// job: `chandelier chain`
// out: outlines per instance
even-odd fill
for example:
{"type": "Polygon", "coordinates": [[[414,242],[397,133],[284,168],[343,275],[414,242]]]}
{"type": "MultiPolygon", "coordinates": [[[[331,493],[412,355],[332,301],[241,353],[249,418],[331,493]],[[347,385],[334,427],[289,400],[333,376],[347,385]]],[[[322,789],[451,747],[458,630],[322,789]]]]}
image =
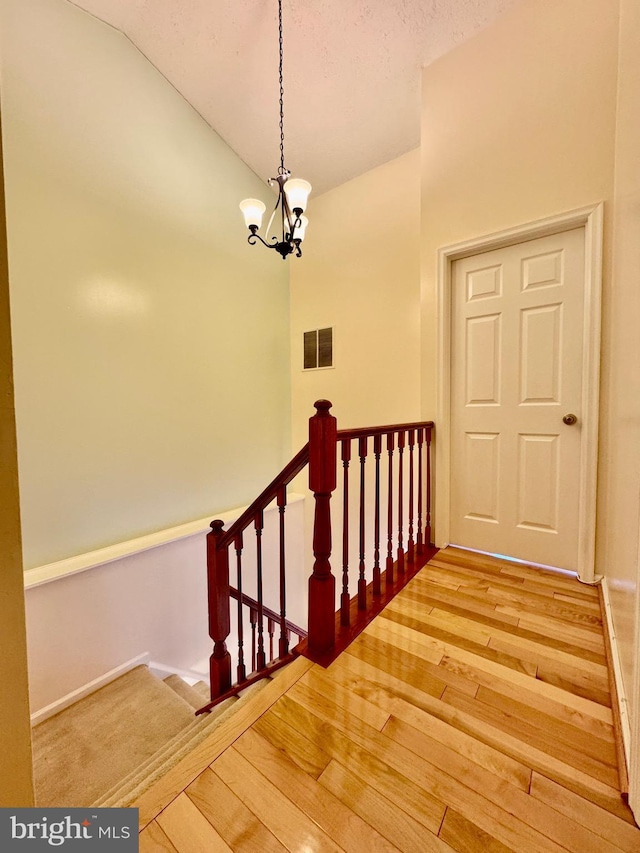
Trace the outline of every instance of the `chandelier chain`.
{"type": "Polygon", "coordinates": [[[279,99],[280,111],[280,153],[281,157],[280,168],[280,174],[284,174],[286,170],[284,166],[284,98],[283,75],[283,35],[282,12],[282,0],[278,0],[279,22],[279,77],[280,95],[279,99]]]}
{"type": "Polygon", "coordinates": [[[268,180],[270,186],[277,187],[278,197],[266,229],[267,241],[258,233],[262,223],[262,218],[267,206],[259,199],[245,199],[240,206],[250,233],[247,239],[250,245],[255,245],[258,241],[268,248],[275,249],[281,256],[283,260],[294,253],[297,258],[302,256],[301,246],[308,220],[303,215],[311,186],[308,182],[300,179],[289,180],[291,176],[285,167],[284,152],[284,93],[283,70],[283,0],[278,0],[279,64],[279,116],[280,138],[280,164],[277,176],[268,180]],[[274,218],[280,212],[282,231],[281,240],[277,235],[269,236],[274,218]]]}

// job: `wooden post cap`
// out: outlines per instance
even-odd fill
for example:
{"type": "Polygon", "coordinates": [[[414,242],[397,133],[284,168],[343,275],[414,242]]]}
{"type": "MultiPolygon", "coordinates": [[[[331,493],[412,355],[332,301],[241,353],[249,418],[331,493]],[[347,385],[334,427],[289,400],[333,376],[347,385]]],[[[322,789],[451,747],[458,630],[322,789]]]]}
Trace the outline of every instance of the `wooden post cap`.
{"type": "Polygon", "coordinates": [[[317,413],[309,419],[309,487],[313,493],[330,493],[336,488],[337,428],[337,419],[330,414],[331,402],[326,400],[318,400],[314,405],[317,413]]]}

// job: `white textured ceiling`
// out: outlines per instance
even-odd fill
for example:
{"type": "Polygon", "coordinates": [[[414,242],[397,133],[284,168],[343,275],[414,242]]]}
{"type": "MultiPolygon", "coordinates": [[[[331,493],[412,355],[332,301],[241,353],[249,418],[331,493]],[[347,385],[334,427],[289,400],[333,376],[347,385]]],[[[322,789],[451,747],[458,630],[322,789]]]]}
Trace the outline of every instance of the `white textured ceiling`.
{"type": "MultiPolygon", "coordinates": [[[[285,109],[285,164],[295,176],[304,177],[314,185],[314,196],[420,145],[420,69],[474,34],[520,0],[283,0],[285,109]]],[[[277,173],[279,153],[277,0],[70,0],[124,33],[259,176],[266,179],[277,173]]]]}

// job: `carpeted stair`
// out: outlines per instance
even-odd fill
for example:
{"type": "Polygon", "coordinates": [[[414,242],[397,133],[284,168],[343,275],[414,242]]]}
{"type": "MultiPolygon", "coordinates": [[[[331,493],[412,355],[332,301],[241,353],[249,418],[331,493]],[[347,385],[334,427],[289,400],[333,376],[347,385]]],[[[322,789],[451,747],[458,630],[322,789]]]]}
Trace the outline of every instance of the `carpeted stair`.
{"type": "MultiPolygon", "coordinates": [[[[213,726],[234,711],[243,698],[235,696],[215,707],[212,713],[194,717],[194,711],[208,702],[208,686],[201,681],[192,687],[174,674],[162,681],[154,676],[146,666],[139,666],[87,697],[34,727],[32,732],[37,805],[66,807],[127,805],[205,737],[213,726]]],[[[265,685],[266,679],[243,692],[243,696],[265,685]]]]}
{"type": "Polygon", "coordinates": [[[182,698],[192,707],[197,710],[209,701],[209,688],[207,684],[201,681],[191,686],[176,674],[172,674],[164,679],[164,683],[172,689],[176,694],[182,698]]]}

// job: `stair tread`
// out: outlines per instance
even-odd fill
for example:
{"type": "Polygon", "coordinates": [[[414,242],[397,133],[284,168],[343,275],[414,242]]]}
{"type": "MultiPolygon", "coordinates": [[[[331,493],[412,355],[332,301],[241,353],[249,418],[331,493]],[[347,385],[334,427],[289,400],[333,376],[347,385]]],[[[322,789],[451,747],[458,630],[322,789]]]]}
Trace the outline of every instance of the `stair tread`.
{"type": "Polygon", "coordinates": [[[86,806],[91,804],[124,777],[145,762],[168,742],[193,722],[193,708],[166,685],[151,674],[146,666],[139,666],[77,703],[34,727],[32,734],[33,742],[36,801],[39,806],[86,806]]]}
{"type": "Polygon", "coordinates": [[[210,697],[210,687],[205,681],[199,681],[193,685],[193,689],[197,691],[201,697],[208,701],[210,697]]]}
{"type": "Polygon", "coordinates": [[[171,688],[195,710],[197,710],[203,706],[203,697],[200,691],[195,689],[195,686],[191,686],[177,674],[172,674],[163,679],[164,684],[171,688]]]}
{"type": "Polygon", "coordinates": [[[238,697],[231,697],[216,707],[212,713],[196,717],[190,726],[169,741],[144,763],[116,784],[92,805],[99,807],[108,807],[123,806],[132,802],[137,795],[163,774],[183,756],[194,748],[202,738],[209,734],[209,730],[234,711],[238,701],[238,697]]]}
{"type": "Polygon", "coordinates": [[[208,714],[196,719],[202,720],[202,725],[195,724],[187,731],[170,742],[146,763],[119,784],[115,786],[103,797],[92,805],[99,807],[121,807],[130,805],[150,786],[196,746],[209,732],[212,727],[219,724],[237,709],[238,705],[255,693],[265,687],[271,679],[266,678],[247,687],[239,697],[231,697],[218,705],[208,714]]]}
{"type": "Polygon", "coordinates": [[[209,688],[203,681],[190,686],[176,676],[163,681],[151,674],[146,666],[139,666],[87,697],[33,728],[34,769],[37,806],[90,806],[111,807],[129,804],[209,735],[211,729],[235,711],[237,705],[268,684],[270,677],[246,687],[239,695],[227,699],[207,714],[196,717],[194,713],[196,698],[198,709],[209,700],[209,688]],[[175,690],[175,686],[192,699],[193,705],[175,690]],[[178,681],[182,681],[188,691],[183,691],[178,681]]]}

